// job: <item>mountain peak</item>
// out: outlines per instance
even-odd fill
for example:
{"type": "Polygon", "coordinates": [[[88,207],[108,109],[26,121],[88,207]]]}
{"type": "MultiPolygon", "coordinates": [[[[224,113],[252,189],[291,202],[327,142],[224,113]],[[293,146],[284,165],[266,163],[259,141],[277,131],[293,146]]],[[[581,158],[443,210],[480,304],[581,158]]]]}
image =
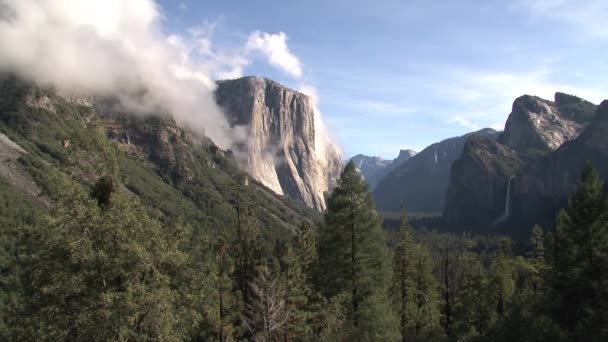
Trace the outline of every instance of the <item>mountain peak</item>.
{"type": "Polygon", "coordinates": [[[536,96],[524,95],[519,97],[514,101],[512,109],[505,126],[505,130],[499,138],[499,142],[521,152],[534,150],[543,151],[555,150],[565,142],[576,138],[595,115],[596,106],[575,96],[557,92],[555,96],[556,103],[536,96]]]}
{"type": "Polygon", "coordinates": [[[412,157],[417,154],[417,152],[411,149],[401,149],[398,156],[397,156],[396,160],[402,160],[404,161],[412,157]]]}
{"type": "Polygon", "coordinates": [[[236,152],[246,170],[256,179],[277,193],[286,195],[321,211],[325,209],[324,193],[331,190],[335,185],[342,169],[342,163],[338,150],[320,128],[322,124],[315,112],[314,104],[307,95],[265,78],[254,76],[249,76],[238,79],[219,81],[216,91],[216,100],[223,109],[233,125],[243,126],[248,137],[246,144],[242,144],[236,152]]]}

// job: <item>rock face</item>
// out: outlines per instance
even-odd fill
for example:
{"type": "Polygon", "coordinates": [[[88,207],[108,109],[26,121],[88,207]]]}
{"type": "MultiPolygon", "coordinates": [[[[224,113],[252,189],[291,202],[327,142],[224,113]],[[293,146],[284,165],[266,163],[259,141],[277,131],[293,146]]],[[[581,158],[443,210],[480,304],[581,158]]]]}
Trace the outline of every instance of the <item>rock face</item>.
{"type": "Polygon", "coordinates": [[[579,98],[561,93],[556,93],[554,102],[542,99],[538,97],[526,95],[520,97],[514,101],[513,107],[505,126],[504,133],[499,137],[499,142],[520,152],[528,152],[533,150],[544,151],[551,151],[556,149],[564,143],[577,137],[592,117],[590,114],[596,109],[594,105],[579,98]]]}
{"type": "Polygon", "coordinates": [[[547,227],[552,225],[555,212],[566,205],[570,193],[575,190],[581,170],[587,160],[591,161],[605,179],[608,175],[608,101],[598,107],[577,97],[557,92],[554,102],[526,95],[515,100],[512,111],[507,121],[504,132],[496,142],[482,141],[470,139],[461,158],[455,162],[452,169],[444,219],[450,225],[484,230],[499,228],[508,229],[510,233],[528,233],[532,224],[538,223],[547,227]],[[509,177],[513,177],[510,204],[511,208],[509,217],[503,218],[509,177]]]}
{"type": "Polygon", "coordinates": [[[498,221],[507,214],[504,209],[508,206],[506,202],[509,179],[517,174],[523,165],[516,151],[495,141],[485,138],[473,136],[466,141],[461,158],[453,162],[451,176],[446,198],[446,207],[444,213],[444,219],[448,222],[466,222],[473,225],[488,222],[498,221]]]}
{"type": "Polygon", "coordinates": [[[240,79],[217,82],[216,99],[219,105],[224,108],[233,125],[244,127],[246,137],[245,142],[235,148],[235,153],[240,156],[246,170],[256,179],[277,193],[285,195],[321,211],[325,209],[324,193],[331,190],[335,185],[342,168],[342,162],[337,149],[330,141],[315,110],[312,99],[306,95],[267,79],[256,77],[245,77],[240,79]]]}
{"type": "Polygon", "coordinates": [[[465,142],[470,136],[483,136],[494,140],[499,133],[494,130],[487,128],[482,130],[459,137],[451,138],[431,145],[396,168],[380,181],[373,194],[378,210],[386,212],[398,212],[402,204],[409,212],[439,213],[443,212],[445,197],[448,187],[452,163],[461,156],[465,142]]]}
{"type": "Polygon", "coordinates": [[[353,157],[345,162],[352,160],[369,185],[371,190],[374,190],[378,183],[393,169],[406,162],[418,152],[410,149],[406,150],[400,150],[398,157],[392,160],[386,160],[380,157],[375,156],[373,157],[360,154],[353,157]]]}

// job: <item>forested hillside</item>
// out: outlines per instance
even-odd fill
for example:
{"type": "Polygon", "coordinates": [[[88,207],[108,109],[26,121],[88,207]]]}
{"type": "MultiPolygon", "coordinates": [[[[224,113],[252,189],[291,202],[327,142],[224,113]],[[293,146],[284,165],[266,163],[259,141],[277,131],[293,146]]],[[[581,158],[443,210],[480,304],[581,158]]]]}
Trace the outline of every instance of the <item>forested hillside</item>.
{"type": "Polygon", "coordinates": [[[125,184],[118,158],[122,152],[110,141],[105,148],[116,153],[107,160],[108,169],[90,185],[64,170],[50,158],[40,160],[46,172],[45,194],[52,200],[48,210],[2,181],[2,218],[9,224],[2,231],[0,298],[2,305],[0,333],[7,340],[93,340],[338,341],[456,340],[461,341],[539,341],[602,340],[606,338],[607,296],[604,275],[608,259],[608,206],[598,174],[588,165],[567,209],[561,213],[557,229],[547,234],[539,226],[532,227],[528,244],[513,247],[511,239],[413,231],[404,212],[398,230],[383,232],[368,188],[352,162],[345,167],[337,187],[329,199],[323,223],[303,220],[287,235],[273,240],[267,232],[273,227],[255,216],[271,215],[258,209],[254,198],[238,197],[233,204],[234,219],[212,231],[197,226],[198,219],[183,215],[172,217],[148,203],[125,184]]]}

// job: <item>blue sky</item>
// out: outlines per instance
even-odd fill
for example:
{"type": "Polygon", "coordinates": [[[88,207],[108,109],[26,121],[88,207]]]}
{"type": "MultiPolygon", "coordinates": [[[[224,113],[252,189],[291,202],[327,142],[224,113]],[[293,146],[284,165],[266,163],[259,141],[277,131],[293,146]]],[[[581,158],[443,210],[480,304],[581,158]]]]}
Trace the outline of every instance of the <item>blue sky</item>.
{"type": "Polygon", "coordinates": [[[371,2],[355,0],[317,1],[223,1],[165,0],[159,2],[164,18],[162,30],[168,33],[182,34],[197,32],[218,61],[233,71],[225,76],[252,75],[265,76],[296,89],[316,88],[319,108],[334,140],[341,146],[346,157],[359,153],[394,158],[400,149],[409,148],[419,150],[434,142],[485,127],[502,128],[511,108],[512,101],[519,95],[530,94],[551,99],[555,90],[575,94],[597,103],[607,97],[608,81],[608,24],[608,0],[527,0],[497,1],[481,0],[405,1],[379,0],[371,2]],[[289,55],[278,55],[289,59],[286,63],[274,64],[268,59],[255,54],[242,55],[253,33],[263,43],[265,33],[278,36],[282,31],[289,55]]]}

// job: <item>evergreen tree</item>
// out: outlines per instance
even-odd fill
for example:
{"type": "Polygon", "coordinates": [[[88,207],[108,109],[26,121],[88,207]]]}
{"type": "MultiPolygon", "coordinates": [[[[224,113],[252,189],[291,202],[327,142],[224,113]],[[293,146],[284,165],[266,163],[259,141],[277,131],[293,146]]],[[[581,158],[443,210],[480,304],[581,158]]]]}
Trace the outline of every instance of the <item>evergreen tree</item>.
{"type": "Polygon", "coordinates": [[[208,339],[216,340],[221,342],[234,340],[234,324],[239,321],[242,310],[240,292],[235,288],[233,280],[234,272],[235,268],[233,259],[229,253],[229,239],[223,233],[209,249],[210,253],[207,264],[203,265],[204,271],[207,275],[206,280],[204,310],[210,336],[204,336],[208,339]]]}
{"type": "Polygon", "coordinates": [[[312,333],[310,324],[313,314],[312,301],[314,296],[309,272],[316,257],[316,249],[314,232],[305,224],[302,224],[298,233],[292,240],[290,244],[283,246],[277,254],[280,258],[280,280],[284,289],[284,295],[285,311],[284,309],[285,322],[281,340],[286,341],[296,340],[301,341],[307,338],[312,333]]]}
{"type": "MultiPolygon", "coordinates": [[[[337,187],[328,199],[324,225],[320,228],[319,249],[319,260],[316,278],[318,287],[327,298],[343,294],[349,298],[349,307],[347,311],[347,323],[355,334],[360,331],[361,324],[380,316],[385,316],[389,313],[378,311],[388,304],[388,290],[391,273],[387,248],[380,224],[380,219],[374,210],[374,205],[368,187],[361,177],[352,160],[343,171],[337,187]]],[[[366,327],[366,336],[373,336],[373,340],[386,340],[396,336],[397,326],[381,327],[366,327]]]]}
{"type": "Polygon", "coordinates": [[[430,253],[424,246],[416,246],[415,255],[414,273],[415,281],[415,306],[416,310],[415,319],[415,335],[428,337],[436,333],[436,329],[439,324],[440,315],[438,301],[438,284],[432,273],[432,265],[430,253]]]}
{"type": "MultiPolygon", "coordinates": [[[[246,316],[251,312],[245,309],[251,306],[254,295],[250,284],[254,282],[257,276],[257,270],[262,261],[262,257],[260,227],[256,219],[252,214],[251,210],[244,210],[237,207],[237,223],[231,246],[230,254],[235,263],[235,270],[233,274],[235,287],[241,295],[241,309],[244,310],[240,315],[244,320],[254,318],[246,316]]],[[[242,326],[239,332],[244,338],[252,338],[251,331],[242,326]]]]}
{"type": "Polygon", "coordinates": [[[495,319],[495,308],[491,304],[492,302],[489,289],[489,281],[485,270],[478,255],[471,252],[465,252],[463,255],[463,283],[457,297],[454,309],[455,313],[454,329],[457,336],[464,340],[477,336],[484,336],[492,325],[495,319]]]}
{"type": "Polygon", "coordinates": [[[545,242],[543,234],[543,229],[538,225],[534,225],[531,234],[529,242],[529,248],[528,255],[530,259],[540,262],[544,262],[545,254],[545,250],[544,246],[545,242]]]}
{"type": "Polygon", "coordinates": [[[43,225],[37,229],[29,229],[24,233],[21,258],[23,270],[21,282],[27,299],[17,321],[13,335],[18,340],[173,340],[185,338],[188,333],[184,323],[188,317],[194,317],[194,308],[181,301],[181,272],[188,268],[188,259],[181,249],[181,236],[170,236],[183,230],[178,227],[165,228],[157,221],[149,216],[143,206],[120,191],[112,192],[105,204],[92,199],[79,186],[62,179],[60,199],[43,225]]]}
{"type": "Polygon", "coordinates": [[[608,211],[608,207],[603,189],[603,183],[589,162],[584,167],[577,191],[571,196],[568,207],[560,213],[558,221],[555,256],[553,275],[553,292],[555,307],[554,315],[557,321],[568,331],[574,331],[577,339],[600,339],[608,336],[608,329],[600,322],[605,322],[606,311],[601,307],[602,298],[598,297],[604,284],[602,270],[604,266],[597,263],[602,257],[607,232],[603,220],[603,216],[608,211]]]}
{"type": "Polygon", "coordinates": [[[509,303],[515,289],[514,272],[513,262],[511,254],[511,240],[507,238],[502,238],[499,243],[499,248],[496,256],[494,257],[490,266],[490,292],[492,295],[496,310],[497,316],[504,317],[509,303]]]}
{"type": "Polygon", "coordinates": [[[407,337],[415,333],[416,326],[415,322],[417,309],[416,300],[416,294],[417,290],[415,280],[415,243],[413,237],[411,227],[409,223],[404,209],[401,215],[400,227],[393,259],[393,282],[391,290],[393,306],[398,316],[402,341],[406,341],[407,337]]]}
{"type": "MultiPolygon", "coordinates": [[[[528,265],[529,269],[527,276],[531,286],[530,285],[536,300],[540,295],[539,291],[544,290],[544,287],[546,274],[548,270],[548,266],[545,257],[545,239],[542,228],[538,225],[534,225],[531,234],[529,242],[529,249],[527,253],[529,261],[528,265]]],[[[518,268],[523,270],[523,267],[518,268]]]]}

